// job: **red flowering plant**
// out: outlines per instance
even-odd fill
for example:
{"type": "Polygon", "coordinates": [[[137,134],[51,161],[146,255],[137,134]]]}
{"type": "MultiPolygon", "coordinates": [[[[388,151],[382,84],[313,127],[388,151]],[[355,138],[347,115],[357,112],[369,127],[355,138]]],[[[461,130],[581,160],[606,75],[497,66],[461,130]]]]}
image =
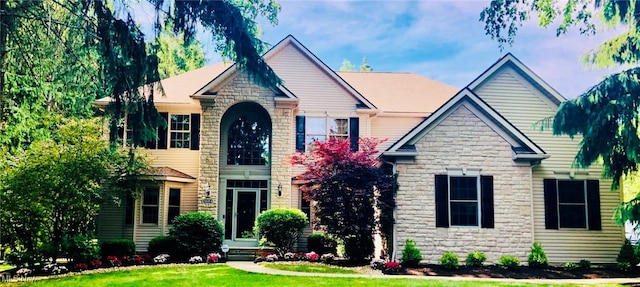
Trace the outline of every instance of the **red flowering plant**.
{"type": "Polygon", "coordinates": [[[78,270],[79,271],[83,271],[88,269],[89,268],[88,264],[84,263],[77,263],[76,265],[75,263],[74,269],[78,270]]]}
{"type": "Polygon", "coordinates": [[[143,257],[139,256],[135,256],[134,258],[133,256],[133,263],[136,265],[140,265],[144,264],[144,260],[143,257]]]}
{"type": "Polygon", "coordinates": [[[311,262],[315,262],[319,260],[320,258],[320,256],[316,253],[312,251],[308,253],[307,252],[305,256],[307,260],[311,262]]]}
{"type": "Polygon", "coordinates": [[[141,256],[143,260],[145,263],[149,263],[153,262],[153,257],[151,255],[147,254],[144,254],[141,256]]]}
{"type": "Polygon", "coordinates": [[[221,255],[218,253],[209,253],[207,257],[207,263],[216,263],[220,261],[221,255]]]}
{"type": "Polygon", "coordinates": [[[400,272],[402,268],[400,264],[396,261],[389,261],[385,263],[383,268],[383,272],[388,272],[393,273],[400,272]]]}
{"type": "Polygon", "coordinates": [[[122,264],[121,260],[115,256],[107,256],[107,261],[109,261],[111,265],[111,266],[116,267],[121,266],[122,264]]]}
{"type": "Polygon", "coordinates": [[[102,265],[102,261],[98,259],[94,259],[89,262],[89,265],[92,269],[101,267],[102,265]]]}

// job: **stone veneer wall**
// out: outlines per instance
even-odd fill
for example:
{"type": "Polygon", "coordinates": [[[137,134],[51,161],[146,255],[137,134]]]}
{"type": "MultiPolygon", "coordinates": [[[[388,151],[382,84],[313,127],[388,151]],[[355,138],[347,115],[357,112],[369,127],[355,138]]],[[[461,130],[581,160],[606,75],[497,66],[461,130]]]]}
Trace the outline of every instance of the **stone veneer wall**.
{"type": "Polygon", "coordinates": [[[237,103],[250,101],[260,104],[270,115],[272,123],[271,153],[271,207],[280,207],[289,206],[291,201],[291,165],[286,162],[287,158],[291,153],[292,141],[290,135],[293,128],[293,112],[291,107],[277,108],[272,90],[256,85],[243,73],[233,79],[219,90],[214,100],[201,100],[202,112],[201,129],[200,166],[198,195],[199,201],[197,210],[208,212],[217,216],[218,209],[219,179],[220,125],[222,117],[229,108],[237,103]],[[210,185],[212,204],[205,204],[201,201],[205,196],[205,186],[208,181],[210,185]],[[277,192],[278,184],[282,184],[282,196],[278,197],[277,192]]]}
{"type": "Polygon", "coordinates": [[[437,263],[441,255],[446,251],[454,251],[463,262],[468,253],[474,250],[484,251],[489,261],[495,263],[501,255],[508,254],[517,256],[524,262],[532,244],[532,229],[531,166],[517,166],[512,160],[512,149],[508,143],[464,106],[461,106],[415,144],[419,153],[413,164],[398,164],[400,188],[397,195],[397,206],[396,220],[397,242],[396,257],[401,260],[405,239],[410,238],[416,240],[425,260],[431,263],[437,263]],[[435,197],[434,180],[436,174],[447,174],[447,167],[481,168],[480,175],[493,175],[494,193],[494,210],[495,228],[463,227],[435,228],[435,197]]]}

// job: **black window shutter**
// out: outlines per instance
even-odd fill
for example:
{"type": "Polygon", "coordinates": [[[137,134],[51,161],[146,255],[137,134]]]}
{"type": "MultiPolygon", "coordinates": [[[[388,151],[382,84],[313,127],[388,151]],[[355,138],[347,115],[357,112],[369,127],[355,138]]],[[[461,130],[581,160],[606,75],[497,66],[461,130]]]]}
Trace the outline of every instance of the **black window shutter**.
{"type": "Polygon", "coordinates": [[[168,120],[168,113],[164,112],[161,112],[160,115],[164,120],[166,124],[164,127],[160,126],[159,128],[158,126],[158,144],[157,148],[160,149],[167,149],[167,141],[168,125],[169,127],[168,120]]]}
{"type": "Polygon", "coordinates": [[[544,191],[545,213],[545,225],[546,229],[558,229],[558,207],[557,188],[556,179],[544,179],[544,191]]]}
{"type": "Polygon", "coordinates": [[[199,150],[200,127],[200,118],[201,118],[200,114],[191,114],[191,122],[190,143],[190,149],[193,150],[199,150]]]}
{"type": "Polygon", "coordinates": [[[493,176],[481,176],[481,228],[494,228],[494,205],[493,176]]]}
{"type": "Polygon", "coordinates": [[[305,117],[303,116],[296,116],[296,151],[300,152],[304,152],[305,150],[305,117]]]}
{"type": "Polygon", "coordinates": [[[358,143],[359,137],[359,118],[355,117],[356,118],[350,118],[350,128],[349,133],[350,143],[350,147],[352,152],[358,151],[359,147],[358,143]]]}
{"type": "Polygon", "coordinates": [[[436,227],[449,227],[448,208],[448,175],[435,175],[435,200],[436,204],[435,208],[436,212],[436,227]]]}
{"type": "Polygon", "coordinates": [[[600,203],[599,184],[599,180],[587,180],[587,198],[588,220],[588,224],[589,230],[602,230],[601,223],[601,212],[600,203]]]}

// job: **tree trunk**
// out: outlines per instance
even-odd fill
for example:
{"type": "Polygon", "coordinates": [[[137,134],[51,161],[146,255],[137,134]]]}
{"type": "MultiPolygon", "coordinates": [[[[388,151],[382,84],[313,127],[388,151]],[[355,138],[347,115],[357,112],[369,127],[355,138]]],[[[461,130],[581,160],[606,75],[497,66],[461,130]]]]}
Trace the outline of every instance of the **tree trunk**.
{"type": "Polygon", "coordinates": [[[10,18],[7,12],[7,1],[0,0],[0,130],[4,129],[5,115],[5,89],[4,82],[5,70],[6,66],[5,59],[7,49],[6,44],[7,44],[8,32],[11,23],[10,18]]]}

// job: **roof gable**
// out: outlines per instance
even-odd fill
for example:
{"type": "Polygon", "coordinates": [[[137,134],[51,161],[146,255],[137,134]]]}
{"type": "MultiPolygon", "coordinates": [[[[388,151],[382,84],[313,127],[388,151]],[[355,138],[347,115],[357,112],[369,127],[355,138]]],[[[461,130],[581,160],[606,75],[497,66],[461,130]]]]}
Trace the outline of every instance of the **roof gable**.
{"type": "MultiPolygon", "coordinates": [[[[321,70],[325,74],[329,77],[342,88],[345,90],[365,107],[369,109],[376,109],[376,106],[374,105],[346,82],[317,57],[312,53],[294,37],[289,35],[282,40],[268,51],[263,56],[268,65],[271,60],[287,46],[292,46],[302,53],[306,59],[321,70]]],[[[214,91],[218,89],[232,78],[238,73],[238,66],[234,64],[215,78],[194,93],[194,98],[206,96],[208,92],[211,96],[211,91],[214,91]]],[[[289,94],[290,97],[296,97],[288,89],[283,86],[278,88],[286,95],[289,94]]]]}
{"type": "Polygon", "coordinates": [[[542,149],[485,102],[468,88],[465,88],[457,94],[403,137],[386,150],[382,155],[391,157],[402,156],[414,156],[418,153],[413,145],[427,134],[432,129],[437,126],[460,106],[463,105],[489,126],[504,139],[511,144],[514,154],[514,160],[540,160],[549,157],[542,149]]]}
{"type": "Polygon", "coordinates": [[[489,80],[492,76],[496,74],[502,69],[507,66],[511,67],[519,74],[540,91],[545,96],[555,104],[557,105],[566,100],[563,96],[525,65],[511,53],[507,53],[468,85],[467,88],[473,91],[475,91],[489,80]]]}

